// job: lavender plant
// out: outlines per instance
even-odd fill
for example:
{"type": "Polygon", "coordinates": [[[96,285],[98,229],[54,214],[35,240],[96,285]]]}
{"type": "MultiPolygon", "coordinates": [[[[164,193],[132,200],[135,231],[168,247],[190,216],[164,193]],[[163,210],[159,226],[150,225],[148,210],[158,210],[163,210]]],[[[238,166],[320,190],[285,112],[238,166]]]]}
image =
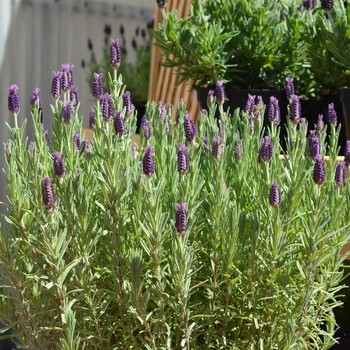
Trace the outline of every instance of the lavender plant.
{"type": "MultiPolygon", "coordinates": [[[[110,83],[111,90],[103,95],[94,91],[96,103],[90,114],[94,137],[90,144],[82,147],[84,136],[77,106],[70,102],[70,87],[58,94],[58,88],[52,89],[55,102],[52,142],[48,143],[43,132],[39,99],[31,107],[35,133],[31,142],[24,136],[26,119],[18,126],[16,120],[20,109],[18,87],[10,88],[9,109],[15,116],[14,126],[8,125],[12,138],[5,145],[8,202],[0,239],[0,262],[2,266],[0,288],[0,321],[6,324],[2,332],[11,327],[16,338],[29,349],[329,349],[335,342],[333,336],[336,326],[333,309],[341,305],[335,294],[343,288],[341,267],[346,255],[339,253],[349,239],[350,205],[349,183],[345,176],[348,163],[336,163],[338,129],[331,123],[330,144],[325,144],[324,137],[318,137],[320,153],[312,157],[307,146],[316,140],[308,141],[307,122],[301,123],[294,115],[299,108],[291,108],[292,114],[287,121],[287,135],[290,142],[283,160],[279,156],[282,151],[279,145],[278,103],[272,99],[268,114],[261,105],[258,113],[235,110],[232,116],[213,100],[208,111],[202,111],[196,124],[186,109],[186,102],[181,99],[176,119],[170,106],[148,102],[146,114],[143,119],[140,145],[134,142],[135,118],[125,104],[125,89],[116,67],[110,83]],[[263,117],[271,119],[271,127],[264,130],[262,121],[263,117]],[[328,150],[331,161],[324,163],[322,150],[328,150]],[[220,111],[220,122],[213,118],[218,107],[220,111]]],[[[64,75],[55,72],[55,84],[60,87],[57,77],[64,75]]]]}

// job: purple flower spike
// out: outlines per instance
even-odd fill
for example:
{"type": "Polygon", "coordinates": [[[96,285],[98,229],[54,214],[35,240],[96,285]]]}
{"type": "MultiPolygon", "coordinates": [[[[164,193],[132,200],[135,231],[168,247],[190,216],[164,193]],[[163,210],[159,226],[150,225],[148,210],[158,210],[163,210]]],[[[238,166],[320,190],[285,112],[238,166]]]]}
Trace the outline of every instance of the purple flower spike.
{"type": "Polygon", "coordinates": [[[70,88],[70,101],[73,102],[73,107],[76,109],[80,101],[79,100],[78,90],[76,85],[72,85],[70,88]]]}
{"type": "Polygon", "coordinates": [[[305,9],[311,11],[309,10],[313,10],[316,6],[316,0],[304,0],[303,5],[305,9]]]}
{"type": "Polygon", "coordinates": [[[330,103],[328,106],[327,120],[328,124],[331,124],[335,126],[337,125],[337,114],[334,108],[334,103],[330,103]]]}
{"type": "Polygon", "coordinates": [[[41,93],[40,89],[36,87],[32,93],[30,99],[31,110],[34,110],[35,106],[38,105],[36,106],[40,109],[42,105],[41,93]]]}
{"type": "Polygon", "coordinates": [[[320,141],[317,135],[316,134],[315,130],[310,130],[310,133],[308,137],[308,141],[310,154],[311,157],[314,161],[320,154],[321,150],[321,146],[320,141]]]}
{"type": "Polygon", "coordinates": [[[272,96],[271,95],[270,100],[268,107],[268,118],[270,122],[275,124],[277,127],[280,123],[281,119],[280,114],[280,110],[279,103],[278,99],[272,96]]]}
{"type": "Polygon", "coordinates": [[[156,0],[157,4],[160,9],[165,9],[167,5],[167,0],[156,0]]]}
{"type": "Polygon", "coordinates": [[[61,94],[62,90],[61,85],[61,77],[62,73],[58,71],[56,72],[52,71],[53,75],[54,76],[52,81],[51,92],[52,95],[55,100],[59,98],[61,94]]]}
{"type": "Polygon", "coordinates": [[[62,64],[61,84],[61,88],[63,92],[66,92],[69,88],[69,76],[68,78],[69,66],[70,68],[69,64],[62,64]]]}
{"type": "Polygon", "coordinates": [[[187,220],[186,203],[179,203],[181,204],[176,203],[176,207],[177,209],[176,213],[175,226],[176,229],[179,234],[183,234],[187,229],[187,220]]]}
{"type": "Polygon", "coordinates": [[[120,111],[116,111],[115,113],[114,124],[115,131],[119,136],[120,138],[126,131],[126,130],[123,117],[122,118],[121,113],[120,111]]]}
{"type": "Polygon", "coordinates": [[[293,124],[297,124],[300,120],[301,116],[301,110],[300,97],[296,95],[291,95],[290,110],[290,120],[293,124]]]}
{"type": "Polygon", "coordinates": [[[344,151],[344,159],[346,166],[349,166],[350,164],[350,140],[347,140],[346,143],[344,151]]]}
{"type": "Polygon", "coordinates": [[[62,118],[67,125],[70,121],[72,117],[73,110],[72,109],[71,103],[70,101],[66,101],[66,105],[62,108],[62,118]]]}
{"type": "Polygon", "coordinates": [[[276,180],[275,180],[272,185],[270,189],[269,198],[270,205],[273,207],[277,207],[280,205],[281,193],[280,189],[276,180]]]}
{"type": "Polygon", "coordinates": [[[209,142],[208,137],[204,136],[203,141],[205,153],[207,153],[208,155],[209,151],[209,142]]]}
{"type": "Polygon", "coordinates": [[[333,0],[321,0],[321,8],[326,12],[330,12],[332,9],[334,5],[333,0]]]}
{"type": "Polygon", "coordinates": [[[76,132],[73,137],[73,141],[76,146],[76,149],[79,151],[81,148],[81,143],[80,134],[77,132],[76,132]]]}
{"type": "Polygon", "coordinates": [[[252,95],[248,94],[248,96],[245,107],[244,111],[249,115],[253,115],[254,111],[255,101],[255,95],[252,95]]]}
{"type": "Polygon", "coordinates": [[[212,151],[213,157],[217,160],[219,160],[221,157],[223,151],[223,147],[222,140],[214,138],[214,142],[213,144],[212,151]]]}
{"type": "Polygon", "coordinates": [[[269,136],[265,136],[262,141],[262,143],[259,153],[258,159],[259,163],[262,161],[267,162],[271,160],[273,155],[273,144],[271,141],[269,136]]]}
{"type": "Polygon", "coordinates": [[[285,88],[286,94],[287,99],[290,100],[292,97],[292,95],[295,95],[295,91],[294,87],[293,78],[287,77],[286,80],[285,88]]]}
{"type": "Polygon", "coordinates": [[[103,86],[102,77],[102,73],[94,73],[93,88],[93,96],[96,100],[100,100],[103,94],[103,86]]]}
{"type": "Polygon", "coordinates": [[[335,178],[334,178],[337,185],[339,186],[343,184],[347,177],[347,167],[345,163],[346,162],[338,162],[337,165],[335,173],[335,178]]]}
{"type": "Polygon", "coordinates": [[[153,153],[154,149],[152,147],[148,146],[145,149],[145,153],[142,161],[143,173],[149,178],[154,174],[155,170],[155,162],[153,153]]]}
{"type": "Polygon", "coordinates": [[[123,96],[123,104],[126,109],[126,115],[128,116],[132,114],[134,109],[132,104],[132,100],[129,91],[126,91],[123,96]]]}
{"type": "Polygon", "coordinates": [[[13,114],[18,114],[20,110],[20,101],[18,93],[19,89],[17,85],[13,84],[8,89],[9,93],[8,100],[8,107],[9,111],[13,114]]]}
{"type": "Polygon", "coordinates": [[[189,168],[189,155],[187,149],[187,148],[184,144],[180,144],[178,151],[178,173],[179,171],[180,175],[183,175],[188,172],[189,168]]]}
{"type": "Polygon", "coordinates": [[[318,117],[316,129],[319,133],[323,131],[324,129],[325,124],[324,126],[323,115],[321,114],[319,114],[318,117]]]}
{"type": "Polygon", "coordinates": [[[120,66],[121,62],[121,50],[119,44],[119,39],[111,39],[110,54],[110,63],[113,68],[116,69],[120,66]]]}
{"type": "Polygon", "coordinates": [[[320,185],[321,185],[325,182],[326,178],[325,167],[323,160],[323,159],[320,155],[315,158],[315,162],[314,167],[313,177],[315,184],[320,185]]]}
{"type": "Polygon", "coordinates": [[[209,90],[207,97],[207,105],[209,109],[212,105],[213,107],[215,94],[214,90],[209,90]]]}
{"type": "Polygon", "coordinates": [[[235,153],[235,157],[239,159],[243,156],[243,141],[242,139],[238,139],[237,142],[235,153]]]}
{"type": "Polygon", "coordinates": [[[96,113],[94,108],[92,107],[90,108],[89,121],[89,128],[92,129],[93,129],[93,128],[96,124],[96,113]]]}
{"type": "Polygon", "coordinates": [[[52,181],[50,177],[45,177],[42,182],[42,193],[43,203],[47,212],[50,214],[52,214],[55,208],[56,203],[56,199],[53,186],[51,182],[52,181]]]}
{"type": "Polygon", "coordinates": [[[141,118],[140,128],[143,130],[143,134],[146,140],[151,138],[153,134],[151,125],[146,115],[142,115],[144,116],[141,118]]]}
{"type": "Polygon", "coordinates": [[[184,125],[185,135],[188,142],[192,143],[197,135],[197,133],[196,126],[194,122],[191,118],[191,114],[185,114],[184,119],[184,125]]]}
{"type": "Polygon", "coordinates": [[[54,152],[53,154],[54,170],[55,174],[58,178],[62,178],[65,175],[66,171],[62,157],[60,152],[54,152]]]}
{"type": "Polygon", "coordinates": [[[223,105],[225,100],[225,92],[223,84],[223,80],[218,80],[216,83],[215,93],[216,99],[217,104],[219,105],[223,105]]]}
{"type": "Polygon", "coordinates": [[[102,111],[102,117],[105,122],[109,122],[113,116],[114,112],[113,111],[113,105],[112,94],[105,93],[102,97],[101,99],[102,111]]]}

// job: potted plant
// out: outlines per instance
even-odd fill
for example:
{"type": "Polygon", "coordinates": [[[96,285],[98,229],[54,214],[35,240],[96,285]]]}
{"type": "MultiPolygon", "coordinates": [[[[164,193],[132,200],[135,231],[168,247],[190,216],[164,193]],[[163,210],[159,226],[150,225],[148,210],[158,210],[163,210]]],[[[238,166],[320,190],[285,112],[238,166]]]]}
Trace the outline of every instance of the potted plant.
{"type": "Polygon", "coordinates": [[[221,348],[240,349],[328,349],[337,341],[333,338],[336,325],[333,309],[341,305],[335,294],[342,289],[342,263],[347,255],[340,252],[350,237],[348,226],[350,218],[349,185],[346,174],[350,158],[350,148],[344,162],[337,162],[337,135],[334,124],[330,126],[330,145],[325,144],[326,128],[308,138],[306,123],[299,123],[293,113],[287,121],[288,145],[283,162],[280,158],[279,127],[275,122],[265,132],[260,119],[251,121],[246,113],[235,109],[233,117],[219,104],[220,128],[214,118],[217,105],[212,103],[207,113],[203,112],[196,126],[186,111],[186,104],[181,100],[176,126],[171,108],[161,108],[154,102],[149,102],[142,122],[140,146],[133,143],[135,119],[127,111],[123,100],[124,84],[116,69],[110,77],[110,89],[103,100],[96,98],[94,136],[90,144],[80,143],[82,123],[78,113],[79,104],[72,105],[69,96],[69,84],[61,97],[59,74],[54,76],[52,92],[56,102],[52,109],[54,116],[52,141],[48,143],[43,132],[40,108],[41,99],[37,89],[30,100],[32,105],[33,141],[24,140],[26,120],[21,120],[19,90],[15,84],[9,88],[8,106],[15,119],[8,127],[12,138],[4,146],[6,158],[7,211],[3,216],[0,239],[0,321],[6,324],[1,333],[12,327],[14,336],[28,349],[198,349],[221,348]],[[328,148],[329,162],[325,163],[323,157],[328,148]]]}
{"type": "MultiPolygon", "coordinates": [[[[153,27],[153,18],[147,25],[147,27],[137,27],[135,31],[135,35],[132,41],[132,45],[135,55],[135,64],[128,62],[128,54],[126,48],[125,30],[122,24],[119,29],[121,37],[120,43],[121,55],[121,64],[118,70],[123,78],[123,82],[126,86],[126,90],[130,92],[131,99],[138,116],[137,132],[139,132],[140,121],[145,112],[145,107],[148,97],[148,93],[150,73],[151,57],[151,38],[147,30],[153,27]]],[[[103,81],[103,87],[104,91],[109,91],[109,83],[108,74],[113,74],[113,68],[110,64],[109,47],[112,30],[111,25],[106,25],[104,29],[105,37],[105,46],[103,50],[103,55],[102,60],[98,61],[96,53],[93,48],[93,44],[89,38],[88,45],[91,54],[90,61],[87,65],[89,69],[87,80],[90,87],[93,87],[94,73],[102,73],[104,78],[103,81]]]]}
{"type": "MultiPolygon", "coordinates": [[[[285,78],[293,75],[299,94],[308,95],[312,92],[312,81],[307,58],[307,51],[305,43],[301,38],[304,27],[300,24],[309,19],[305,12],[297,11],[293,1],[282,2],[271,0],[265,0],[250,2],[243,0],[235,1],[219,0],[214,2],[205,0],[194,0],[189,18],[178,18],[176,11],[165,14],[163,22],[155,29],[150,31],[155,40],[155,45],[161,49],[164,66],[174,68],[179,76],[179,82],[187,81],[191,87],[199,89],[204,87],[213,88],[218,80],[223,80],[226,88],[227,99],[230,99],[230,89],[234,90],[236,97],[240,90],[244,90],[239,107],[243,108],[247,97],[247,88],[251,94],[258,95],[252,89],[279,90],[284,90],[285,78]]],[[[200,101],[206,99],[207,89],[200,101]]]]}
{"type": "Polygon", "coordinates": [[[315,81],[315,92],[320,95],[323,103],[323,114],[327,113],[328,103],[333,102],[343,127],[341,137],[341,143],[345,146],[345,141],[350,139],[350,111],[349,107],[350,95],[350,91],[348,88],[350,84],[350,73],[349,69],[350,61],[350,36],[349,32],[350,18],[350,7],[346,6],[348,2],[338,1],[333,3],[333,1],[321,1],[321,7],[316,8],[312,14],[313,20],[312,25],[308,27],[307,36],[304,37],[308,44],[308,54],[310,58],[311,68],[315,81]]]}

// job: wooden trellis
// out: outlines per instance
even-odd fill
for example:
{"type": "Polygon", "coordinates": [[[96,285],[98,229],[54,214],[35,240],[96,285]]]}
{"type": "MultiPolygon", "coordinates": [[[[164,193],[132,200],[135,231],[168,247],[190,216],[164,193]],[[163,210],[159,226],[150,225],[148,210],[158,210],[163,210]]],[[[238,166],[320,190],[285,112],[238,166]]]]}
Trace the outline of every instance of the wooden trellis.
{"type": "MultiPolygon", "coordinates": [[[[152,54],[149,89],[148,96],[149,101],[161,102],[162,104],[171,103],[174,107],[174,116],[176,116],[178,100],[182,98],[187,100],[187,111],[192,114],[192,119],[197,119],[199,111],[199,107],[197,101],[196,91],[190,91],[190,86],[184,82],[177,86],[177,76],[174,69],[161,66],[161,51],[153,45],[152,50],[152,54]]],[[[170,0],[167,5],[166,11],[171,11],[177,9],[179,17],[185,17],[189,15],[191,2],[190,0],[170,0]]],[[[157,6],[156,9],[155,28],[163,20],[161,12],[157,6]]]]}

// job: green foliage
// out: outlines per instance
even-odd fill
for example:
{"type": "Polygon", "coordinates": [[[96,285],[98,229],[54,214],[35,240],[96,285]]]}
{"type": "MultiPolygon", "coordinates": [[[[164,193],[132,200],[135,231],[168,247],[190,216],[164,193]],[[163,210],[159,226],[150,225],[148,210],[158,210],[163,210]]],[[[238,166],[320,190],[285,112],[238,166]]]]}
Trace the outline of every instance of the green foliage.
{"type": "MultiPolygon", "coordinates": [[[[0,262],[2,269],[0,288],[0,320],[13,328],[15,336],[30,349],[279,349],[329,349],[334,342],[335,321],[332,309],[340,305],[335,295],[341,288],[343,254],[338,253],[350,237],[349,181],[338,187],[334,180],[339,129],[331,126],[329,146],[322,141],[322,156],[327,152],[330,160],[326,165],[327,181],[321,186],[313,182],[314,163],[309,154],[305,126],[288,124],[288,147],[284,159],[280,160],[279,128],[273,125],[265,130],[260,119],[255,119],[253,131],[247,114],[236,109],[232,116],[220,108],[220,130],[214,117],[217,106],[210,107],[208,115],[202,113],[197,122],[198,137],[192,144],[187,143],[183,126],[186,104],[179,103],[178,124],[173,123],[172,109],[168,107],[165,120],[161,119],[162,110],[153,102],[147,104],[147,117],[153,127],[153,137],[146,139],[142,132],[140,146],[136,146],[129,131],[136,122],[135,116],[125,114],[122,98],[125,89],[120,75],[110,83],[114,109],[121,111],[128,131],[121,137],[116,134],[112,124],[103,121],[99,101],[95,107],[97,116],[93,140],[88,149],[78,151],[72,137],[83,126],[77,109],[68,125],[62,121],[62,100],[54,108],[53,142],[49,146],[43,137],[38,107],[32,113],[35,132],[33,145],[23,138],[25,123],[19,128],[9,128],[12,137],[8,142],[6,179],[9,201],[0,240],[0,262]],[[51,176],[57,200],[56,207],[51,214],[45,210],[42,198],[42,178],[51,176]],[[149,178],[144,175],[140,166],[146,146],[153,146],[156,166],[155,173],[149,178]],[[180,142],[189,147],[190,171],[182,176],[177,170],[177,153],[180,142]],[[273,158],[268,162],[257,162],[261,139],[268,134],[274,144],[273,158]],[[176,203],[186,203],[188,229],[180,235],[175,228],[176,203]],[[223,141],[223,152],[219,160],[206,150],[204,136],[209,138],[210,150],[215,136],[223,141]],[[274,179],[278,182],[282,192],[280,206],[271,207],[268,193],[274,179]],[[61,178],[55,177],[52,154],[61,151],[67,173],[61,178]],[[239,159],[234,156],[238,139],[243,139],[244,155],[239,159]]],[[[323,130],[319,139],[325,139],[323,130]]]]}
{"type": "Polygon", "coordinates": [[[333,8],[327,15],[320,9],[315,10],[313,14],[314,18],[314,24],[308,28],[306,39],[309,45],[309,52],[311,67],[317,83],[317,92],[325,94],[333,94],[337,93],[337,89],[341,87],[348,87],[350,84],[350,74],[349,70],[350,62],[350,34],[349,30],[350,20],[350,8],[348,5],[345,9],[342,1],[336,1],[333,8]]]}
{"type": "Polygon", "coordinates": [[[163,51],[163,66],[178,68],[179,81],[189,81],[193,86],[214,85],[217,80],[226,80],[226,86],[237,88],[283,88],[286,77],[291,76],[300,81],[300,94],[310,94],[312,89],[312,80],[304,77],[312,78],[309,69],[306,46],[301,37],[304,27],[303,23],[308,18],[304,12],[297,11],[294,2],[269,0],[250,1],[242,0],[235,1],[219,0],[215,1],[205,0],[194,0],[191,9],[191,14],[187,19],[178,18],[176,11],[166,15],[163,24],[151,32],[156,41],[155,45],[163,51]]]}

